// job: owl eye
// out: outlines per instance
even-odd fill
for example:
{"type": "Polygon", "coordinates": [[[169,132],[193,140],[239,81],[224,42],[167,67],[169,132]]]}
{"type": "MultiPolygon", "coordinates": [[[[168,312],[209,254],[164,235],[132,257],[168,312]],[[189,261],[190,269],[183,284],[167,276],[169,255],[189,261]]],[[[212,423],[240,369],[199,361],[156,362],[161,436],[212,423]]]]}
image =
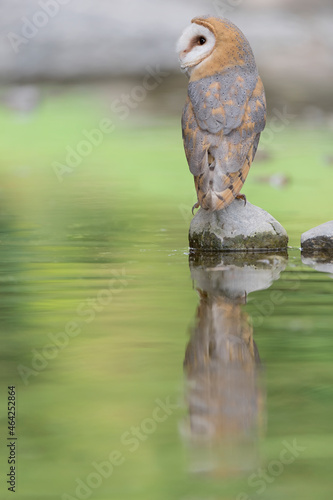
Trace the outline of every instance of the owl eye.
{"type": "Polygon", "coordinates": [[[206,38],[204,37],[200,37],[198,41],[199,45],[204,45],[206,42],[206,38]]]}

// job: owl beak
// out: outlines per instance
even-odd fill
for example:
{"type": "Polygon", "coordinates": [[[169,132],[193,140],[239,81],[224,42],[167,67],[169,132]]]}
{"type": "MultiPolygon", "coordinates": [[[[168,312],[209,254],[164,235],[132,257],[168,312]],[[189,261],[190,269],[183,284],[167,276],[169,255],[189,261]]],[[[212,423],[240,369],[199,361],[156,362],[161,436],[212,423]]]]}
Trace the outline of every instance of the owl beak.
{"type": "Polygon", "coordinates": [[[190,66],[189,65],[185,63],[186,64],[181,64],[180,67],[182,71],[186,71],[190,66]]]}
{"type": "Polygon", "coordinates": [[[181,65],[182,70],[184,65],[183,61],[186,56],[188,52],[186,49],[182,51],[181,51],[178,56],[180,64],[181,64],[181,65]]]}
{"type": "Polygon", "coordinates": [[[185,70],[194,66],[199,62],[201,61],[195,61],[188,63],[182,63],[180,60],[181,64],[181,69],[184,70],[185,70]]]}

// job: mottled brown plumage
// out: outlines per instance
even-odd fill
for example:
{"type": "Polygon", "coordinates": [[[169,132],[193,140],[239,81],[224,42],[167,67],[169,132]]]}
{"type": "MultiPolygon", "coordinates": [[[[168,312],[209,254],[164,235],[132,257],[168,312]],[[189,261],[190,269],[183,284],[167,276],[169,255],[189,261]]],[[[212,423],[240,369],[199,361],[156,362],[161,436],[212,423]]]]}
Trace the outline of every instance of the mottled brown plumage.
{"type": "Polygon", "coordinates": [[[191,20],[194,26],[187,29],[179,43],[179,58],[189,77],[188,97],[183,111],[182,124],[184,147],[190,170],[194,177],[198,200],[196,205],[210,211],[222,209],[226,207],[238,196],[247,176],[258,146],[260,134],[265,125],[266,115],[266,105],[263,85],[258,73],[250,45],[239,29],[228,20],[208,16],[191,20]]]}

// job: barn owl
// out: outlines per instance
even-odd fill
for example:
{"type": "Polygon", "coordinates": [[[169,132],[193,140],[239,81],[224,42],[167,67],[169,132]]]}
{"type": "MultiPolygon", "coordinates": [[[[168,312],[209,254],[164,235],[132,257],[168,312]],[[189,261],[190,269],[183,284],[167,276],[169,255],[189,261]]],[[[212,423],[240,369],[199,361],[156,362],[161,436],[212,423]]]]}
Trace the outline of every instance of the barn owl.
{"type": "Polygon", "coordinates": [[[204,210],[213,211],[225,208],[236,198],[241,198],[246,202],[245,196],[239,194],[247,176],[258,146],[261,131],[264,129],[266,120],[266,104],[264,90],[249,43],[241,31],[231,22],[223,18],[204,16],[194,18],[191,25],[185,29],[177,44],[177,51],[182,70],[189,76],[188,95],[182,117],[182,128],[185,153],[190,170],[194,177],[198,200],[192,210],[201,206],[204,210]]]}

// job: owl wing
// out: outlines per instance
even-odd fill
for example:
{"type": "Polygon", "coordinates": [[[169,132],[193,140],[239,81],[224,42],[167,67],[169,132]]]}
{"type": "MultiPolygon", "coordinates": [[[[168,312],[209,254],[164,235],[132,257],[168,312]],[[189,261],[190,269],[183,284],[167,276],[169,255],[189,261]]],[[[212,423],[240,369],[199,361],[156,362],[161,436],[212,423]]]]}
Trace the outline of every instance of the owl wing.
{"type": "Polygon", "coordinates": [[[184,146],[190,170],[193,175],[198,175],[208,166],[207,151],[218,148],[218,158],[224,158],[225,169],[230,172],[236,172],[241,166],[253,143],[253,159],[259,142],[260,132],[264,129],[266,121],[266,107],[264,89],[260,77],[256,74],[247,74],[234,70],[227,76],[223,74],[205,78],[195,82],[189,82],[188,97],[183,111],[182,126],[184,146]]]}
{"type": "Polygon", "coordinates": [[[258,75],[256,72],[247,72],[239,68],[235,68],[224,72],[189,83],[188,91],[188,95],[191,101],[197,122],[200,128],[214,134],[216,134],[222,131],[224,135],[228,135],[232,130],[238,128],[242,121],[248,101],[256,86],[258,75]]]}
{"type": "Polygon", "coordinates": [[[221,74],[214,77],[205,78],[189,84],[188,98],[184,109],[182,122],[184,146],[190,170],[195,177],[195,182],[200,204],[210,209],[217,209],[228,205],[239,192],[244,182],[256,152],[261,131],[265,128],[266,114],[265,96],[261,80],[257,73],[253,74],[232,71],[228,76],[221,74]]]}

